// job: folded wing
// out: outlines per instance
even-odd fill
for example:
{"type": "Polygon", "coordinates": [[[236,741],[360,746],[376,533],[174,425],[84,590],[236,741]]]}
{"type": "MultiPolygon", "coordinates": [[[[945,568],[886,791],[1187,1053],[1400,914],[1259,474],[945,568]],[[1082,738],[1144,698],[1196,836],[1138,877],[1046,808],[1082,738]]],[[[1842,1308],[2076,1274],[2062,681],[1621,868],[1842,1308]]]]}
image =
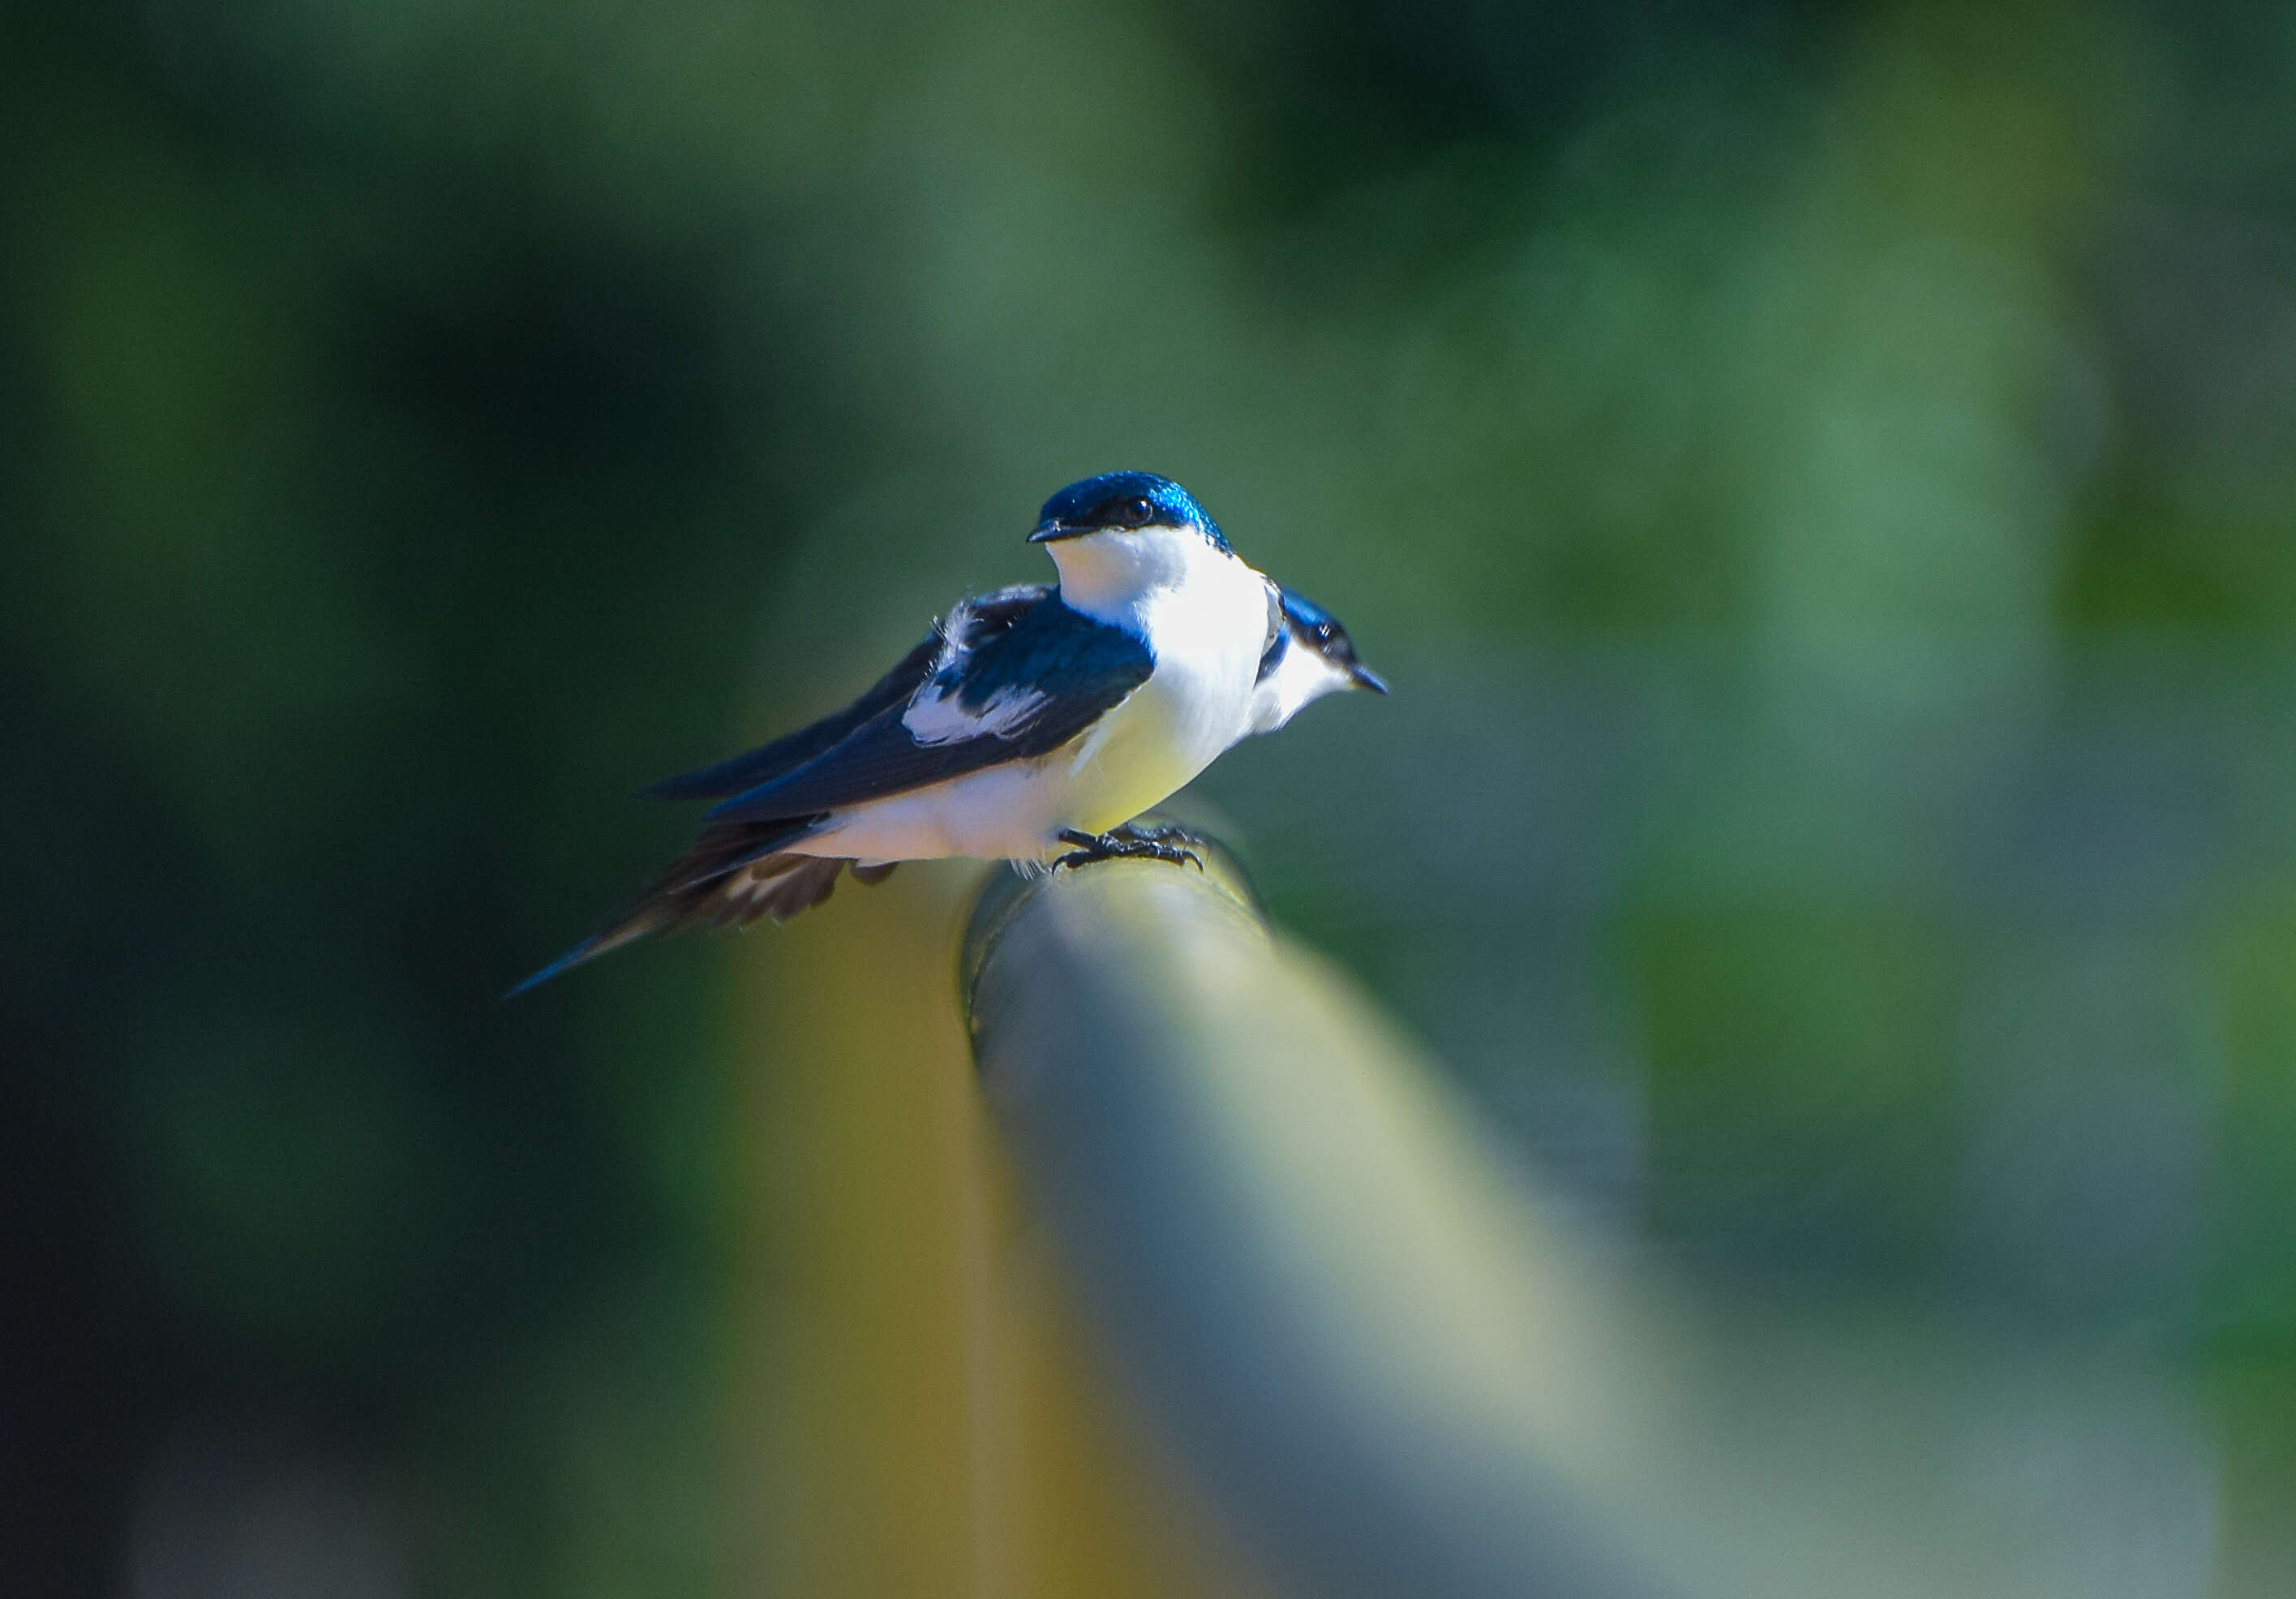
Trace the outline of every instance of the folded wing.
{"type": "Polygon", "coordinates": [[[968,653],[1006,630],[1048,596],[1047,585],[1017,585],[959,603],[926,637],[850,705],[808,726],[742,754],[659,781],[641,791],[644,797],[663,800],[688,800],[740,795],[788,773],[821,755],[887,709],[905,705],[953,654],[968,653]]]}
{"type": "Polygon", "coordinates": [[[1088,728],[1147,681],[1155,664],[1144,642],[1130,633],[1073,612],[1054,594],[1044,596],[975,644],[946,651],[940,664],[907,698],[878,710],[819,754],[713,808],[713,820],[762,820],[816,814],[938,783],[1000,762],[1048,754],[1088,728]]]}

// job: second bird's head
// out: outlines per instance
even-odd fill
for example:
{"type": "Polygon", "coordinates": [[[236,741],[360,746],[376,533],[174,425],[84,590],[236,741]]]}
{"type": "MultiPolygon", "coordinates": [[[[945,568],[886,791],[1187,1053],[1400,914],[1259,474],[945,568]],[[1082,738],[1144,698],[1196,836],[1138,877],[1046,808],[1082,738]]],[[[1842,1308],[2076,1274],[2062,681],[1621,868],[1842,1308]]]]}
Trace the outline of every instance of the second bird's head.
{"type": "Polygon", "coordinates": [[[1278,588],[1282,622],[1262,654],[1250,713],[1250,732],[1266,733],[1283,726],[1308,705],[1329,694],[1351,689],[1366,690],[1383,696],[1390,692],[1386,681],[1360,661],[1347,630],[1333,616],[1300,595],[1278,588]]]}
{"type": "Polygon", "coordinates": [[[1384,696],[1390,690],[1385,680],[1359,661],[1350,635],[1334,616],[1297,593],[1283,589],[1279,596],[1287,640],[1300,647],[1300,654],[1312,656],[1316,667],[1330,682],[1322,693],[1341,688],[1365,689],[1384,696]]]}
{"type": "Polygon", "coordinates": [[[1183,582],[1197,568],[1240,563],[1211,515],[1180,484],[1155,474],[1128,471],[1103,474],[1068,485],[1046,502],[1029,542],[1046,545],[1060,570],[1063,593],[1072,603],[1183,582]]]}

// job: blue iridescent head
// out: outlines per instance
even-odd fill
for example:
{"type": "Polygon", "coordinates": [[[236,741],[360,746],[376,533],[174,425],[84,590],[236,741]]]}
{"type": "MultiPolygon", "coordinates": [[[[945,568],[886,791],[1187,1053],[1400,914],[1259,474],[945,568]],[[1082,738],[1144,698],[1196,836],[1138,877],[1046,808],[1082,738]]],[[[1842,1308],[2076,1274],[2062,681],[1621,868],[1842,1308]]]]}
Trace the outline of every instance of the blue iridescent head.
{"type": "Polygon", "coordinates": [[[1297,631],[1312,639],[1346,637],[1345,631],[1332,614],[1303,596],[1289,589],[1280,589],[1281,606],[1284,614],[1297,631]]]}
{"type": "Polygon", "coordinates": [[[1149,473],[1128,471],[1100,474],[1069,485],[1046,500],[1029,542],[1043,543],[1103,532],[1122,532],[1153,526],[1185,528],[1198,532],[1219,551],[1234,553],[1216,522],[1181,485],[1167,478],[1149,473]]]}

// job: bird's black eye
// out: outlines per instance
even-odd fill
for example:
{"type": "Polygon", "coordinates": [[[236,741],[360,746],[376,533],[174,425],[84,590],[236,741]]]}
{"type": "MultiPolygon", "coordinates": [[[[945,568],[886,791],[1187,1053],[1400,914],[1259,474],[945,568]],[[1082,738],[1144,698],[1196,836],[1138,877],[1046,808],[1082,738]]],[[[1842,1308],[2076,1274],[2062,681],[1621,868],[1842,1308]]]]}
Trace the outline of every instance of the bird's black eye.
{"type": "Polygon", "coordinates": [[[1153,507],[1146,499],[1130,498],[1111,502],[1104,509],[1105,519],[1110,524],[1128,528],[1136,528],[1147,524],[1154,515],[1153,507]]]}

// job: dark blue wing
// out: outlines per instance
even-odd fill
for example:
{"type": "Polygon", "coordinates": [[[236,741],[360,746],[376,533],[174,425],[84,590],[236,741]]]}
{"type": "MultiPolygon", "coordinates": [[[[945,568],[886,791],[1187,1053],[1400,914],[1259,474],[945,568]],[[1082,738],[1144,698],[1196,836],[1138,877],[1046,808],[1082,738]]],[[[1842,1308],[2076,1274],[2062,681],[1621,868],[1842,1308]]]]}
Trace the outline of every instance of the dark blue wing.
{"type": "Polygon", "coordinates": [[[1082,732],[1149,679],[1154,661],[1144,642],[1123,630],[1095,621],[1060,604],[1056,596],[1020,614],[1010,625],[936,671],[910,699],[882,710],[814,759],[712,809],[713,819],[762,820],[816,813],[949,779],[986,766],[1049,754],[1082,732]],[[903,718],[930,700],[936,713],[925,721],[936,737],[922,740],[903,718]]]}
{"type": "Polygon", "coordinates": [[[842,710],[752,751],[657,782],[640,791],[644,797],[660,800],[687,800],[738,795],[787,774],[823,754],[890,707],[903,706],[929,680],[950,641],[968,650],[1006,630],[1051,592],[1048,585],[1017,585],[964,601],[862,696],[842,710]]]}

